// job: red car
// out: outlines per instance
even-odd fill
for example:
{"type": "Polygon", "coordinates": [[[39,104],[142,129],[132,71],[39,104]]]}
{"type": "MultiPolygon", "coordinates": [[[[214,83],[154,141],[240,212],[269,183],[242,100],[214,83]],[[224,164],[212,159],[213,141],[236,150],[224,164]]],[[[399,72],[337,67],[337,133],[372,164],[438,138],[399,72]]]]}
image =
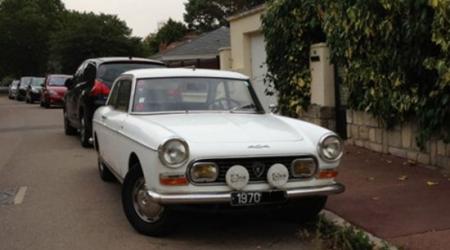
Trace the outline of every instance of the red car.
{"type": "Polygon", "coordinates": [[[70,75],[48,75],[43,85],[42,93],[41,98],[41,106],[47,108],[51,107],[52,105],[57,106],[63,106],[64,96],[67,90],[65,83],[67,79],[73,77],[70,75]]]}

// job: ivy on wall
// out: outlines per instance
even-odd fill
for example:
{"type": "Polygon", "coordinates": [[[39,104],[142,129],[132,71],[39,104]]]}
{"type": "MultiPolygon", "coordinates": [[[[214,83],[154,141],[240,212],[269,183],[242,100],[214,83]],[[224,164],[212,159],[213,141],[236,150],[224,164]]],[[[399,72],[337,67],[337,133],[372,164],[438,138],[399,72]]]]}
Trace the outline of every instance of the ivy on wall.
{"type": "Polygon", "coordinates": [[[279,107],[281,112],[287,115],[294,116],[299,112],[305,109],[310,103],[310,92],[311,76],[309,67],[309,63],[310,44],[325,41],[325,37],[322,31],[319,17],[316,10],[316,5],[314,0],[297,1],[293,0],[288,1],[284,0],[270,0],[268,6],[268,10],[263,18],[263,30],[266,41],[266,45],[268,73],[267,78],[268,82],[272,82],[279,95],[279,107]]]}
{"type": "Polygon", "coordinates": [[[348,105],[351,109],[366,111],[383,121],[387,128],[414,119],[419,126],[418,144],[422,147],[433,134],[439,134],[448,140],[450,128],[450,90],[450,1],[436,0],[349,0],[345,1],[323,0],[270,0],[268,4],[267,12],[263,19],[263,28],[267,44],[269,79],[273,81],[276,89],[280,92],[280,105],[284,114],[295,115],[299,109],[307,109],[310,100],[309,91],[310,84],[309,57],[310,46],[315,42],[326,41],[330,47],[333,62],[340,67],[343,73],[343,82],[349,89],[348,105]]]}

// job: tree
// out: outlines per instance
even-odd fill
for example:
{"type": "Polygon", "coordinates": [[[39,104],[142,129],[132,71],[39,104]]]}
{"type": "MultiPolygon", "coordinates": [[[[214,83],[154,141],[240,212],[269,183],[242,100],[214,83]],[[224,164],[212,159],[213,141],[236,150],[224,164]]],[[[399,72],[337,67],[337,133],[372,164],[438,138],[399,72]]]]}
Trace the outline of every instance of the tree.
{"type": "Polygon", "coordinates": [[[188,24],[189,29],[194,30],[200,33],[207,32],[229,24],[225,18],[237,12],[244,11],[252,8],[265,2],[266,0],[193,0],[189,0],[185,5],[184,21],[188,24]]]}
{"type": "Polygon", "coordinates": [[[142,56],[145,54],[140,38],[131,36],[131,30],[127,27],[126,23],[117,18],[117,16],[104,14],[98,15],[91,13],[81,13],[73,11],[67,11],[64,16],[61,28],[53,34],[51,42],[52,55],[51,62],[53,68],[65,73],[73,73],[81,62],[88,58],[92,58],[106,56],[142,56]]]}
{"type": "Polygon", "coordinates": [[[59,27],[60,16],[64,9],[64,6],[60,0],[5,0],[0,3],[0,74],[18,77],[22,75],[41,75],[45,73],[47,69],[47,63],[49,56],[49,40],[51,33],[59,27]]]}
{"type": "Polygon", "coordinates": [[[165,44],[167,45],[173,42],[178,41],[185,36],[188,31],[186,25],[180,22],[176,22],[170,18],[155,34],[151,34],[145,38],[144,43],[148,48],[150,54],[154,54],[158,52],[160,44],[165,44]]]}

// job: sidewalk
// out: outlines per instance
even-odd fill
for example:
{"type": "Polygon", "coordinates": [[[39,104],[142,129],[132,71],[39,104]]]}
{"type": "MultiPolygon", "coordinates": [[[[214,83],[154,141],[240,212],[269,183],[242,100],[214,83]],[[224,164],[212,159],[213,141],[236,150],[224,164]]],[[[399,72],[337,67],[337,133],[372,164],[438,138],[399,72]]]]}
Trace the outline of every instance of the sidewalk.
{"type": "Polygon", "coordinates": [[[341,164],[338,180],[347,186],[346,193],[330,197],[327,208],[353,224],[397,246],[407,249],[450,249],[450,176],[446,176],[435,170],[428,169],[424,166],[411,164],[403,158],[373,152],[362,148],[351,146],[346,146],[346,153],[341,164]]]}

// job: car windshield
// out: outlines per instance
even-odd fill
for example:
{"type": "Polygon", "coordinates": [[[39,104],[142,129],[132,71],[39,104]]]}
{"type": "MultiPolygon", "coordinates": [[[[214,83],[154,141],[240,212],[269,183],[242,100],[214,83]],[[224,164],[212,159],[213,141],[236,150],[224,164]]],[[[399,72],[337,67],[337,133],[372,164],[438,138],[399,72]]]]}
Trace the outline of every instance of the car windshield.
{"type": "Polygon", "coordinates": [[[39,87],[40,86],[44,83],[45,79],[46,78],[33,78],[31,84],[31,86],[39,87]]]}
{"type": "Polygon", "coordinates": [[[32,78],[30,77],[23,77],[22,79],[21,77],[20,85],[21,89],[23,87],[26,87],[30,85],[31,81],[32,78]]]}
{"type": "Polygon", "coordinates": [[[52,78],[51,76],[48,82],[48,85],[51,86],[63,86],[65,85],[65,81],[69,78],[71,77],[69,76],[53,76],[52,78]]]}
{"type": "Polygon", "coordinates": [[[97,76],[101,81],[105,83],[110,87],[111,87],[113,82],[124,72],[136,69],[157,68],[165,67],[162,65],[151,63],[141,63],[133,62],[127,63],[123,62],[125,63],[107,63],[100,65],[99,69],[98,70],[98,76],[97,76]]]}
{"type": "Polygon", "coordinates": [[[249,82],[244,80],[213,78],[159,78],[157,79],[138,79],[136,83],[133,110],[135,112],[166,112],[181,111],[185,112],[194,111],[216,111],[247,112],[261,112],[260,107],[251,94],[249,82]]]}

